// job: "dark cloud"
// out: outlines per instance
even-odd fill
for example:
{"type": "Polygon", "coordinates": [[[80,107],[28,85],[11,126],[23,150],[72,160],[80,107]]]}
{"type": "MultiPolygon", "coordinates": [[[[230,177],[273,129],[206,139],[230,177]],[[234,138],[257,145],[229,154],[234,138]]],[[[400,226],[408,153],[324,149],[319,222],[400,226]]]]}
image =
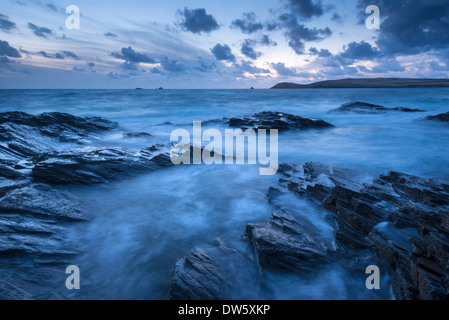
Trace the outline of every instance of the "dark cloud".
{"type": "Polygon", "coordinates": [[[121,66],[122,69],[129,71],[139,71],[138,64],[130,62],[124,62],[121,66]]]}
{"type": "Polygon", "coordinates": [[[288,41],[288,45],[298,54],[303,54],[305,47],[305,41],[318,41],[330,36],[332,33],[330,29],[328,28],[323,29],[311,28],[306,27],[304,24],[300,23],[296,17],[291,14],[284,14],[279,17],[279,19],[286,30],[285,35],[288,41]]]}
{"type": "Polygon", "coordinates": [[[324,58],[332,56],[332,54],[329,50],[325,49],[318,50],[317,48],[313,47],[312,46],[309,50],[309,53],[313,55],[315,55],[319,57],[324,58]]]}
{"type": "Polygon", "coordinates": [[[315,16],[318,17],[323,15],[325,11],[321,1],[306,0],[288,0],[288,5],[292,13],[304,19],[310,19],[315,16]]]}
{"type": "MultiPolygon", "coordinates": [[[[74,53],[69,51],[63,51],[59,53],[52,54],[48,53],[45,51],[39,51],[37,54],[49,59],[57,59],[62,60],[66,58],[71,58],[75,60],[80,60],[78,56],[74,53]]],[[[31,53],[27,51],[26,52],[26,53],[31,55],[35,55],[35,53],[31,53]]]]}
{"type": "Polygon", "coordinates": [[[338,13],[334,13],[331,19],[333,21],[339,23],[343,23],[345,19],[339,14],[338,13]]]}
{"type": "Polygon", "coordinates": [[[46,7],[55,12],[60,12],[63,10],[61,10],[53,4],[51,3],[49,3],[45,5],[46,7]]]}
{"type": "Polygon", "coordinates": [[[158,68],[152,68],[150,71],[151,73],[156,74],[162,74],[162,71],[158,68]]]}
{"type": "Polygon", "coordinates": [[[363,14],[367,6],[374,4],[379,6],[382,20],[376,43],[383,53],[387,55],[406,54],[415,54],[428,51],[445,49],[449,48],[449,6],[447,0],[414,0],[402,1],[380,0],[375,1],[369,0],[358,0],[357,6],[360,10],[363,24],[367,16],[363,14]]]}
{"type": "Polygon", "coordinates": [[[232,54],[231,48],[227,45],[225,45],[217,44],[211,51],[214,55],[217,60],[222,61],[228,61],[233,62],[237,59],[236,58],[234,54],[232,54]]]}
{"type": "Polygon", "coordinates": [[[171,72],[178,73],[183,72],[187,70],[187,67],[184,65],[177,62],[179,61],[175,60],[171,60],[169,59],[165,56],[161,61],[161,65],[164,70],[171,72]]]}
{"type": "Polygon", "coordinates": [[[208,63],[203,60],[205,59],[199,58],[198,61],[199,66],[195,68],[197,70],[203,72],[210,72],[217,69],[217,67],[215,63],[208,63]]]}
{"type": "Polygon", "coordinates": [[[388,59],[384,60],[378,65],[371,69],[370,72],[377,73],[384,73],[397,72],[401,72],[405,71],[405,68],[395,59],[388,59]]]}
{"type": "Polygon", "coordinates": [[[248,61],[244,61],[239,64],[234,64],[234,67],[238,69],[238,73],[235,75],[242,76],[243,76],[243,73],[258,74],[259,74],[263,73],[268,74],[272,72],[268,69],[258,68],[251,64],[252,63],[248,61]]]}
{"type": "Polygon", "coordinates": [[[271,63],[271,65],[276,71],[279,75],[284,76],[295,76],[297,75],[297,71],[293,68],[290,68],[286,67],[284,63],[271,63]]]}
{"type": "Polygon", "coordinates": [[[260,41],[261,44],[267,46],[277,46],[277,43],[275,41],[271,40],[269,36],[267,35],[263,35],[260,41]]]}
{"type": "Polygon", "coordinates": [[[9,17],[2,14],[0,14],[0,30],[7,31],[11,31],[11,30],[16,28],[16,24],[13,22],[9,20],[9,17]]]}
{"type": "Polygon", "coordinates": [[[344,59],[355,60],[369,60],[380,57],[381,53],[377,48],[375,48],[370,44],[364,41],[360,42],[352,42],[348,44],[348,45],[344,47],[344,52],[340,53],[340,57],[344,59]]]}
{"type": "Polygon", "coordinates": [[[108,75],[108,77],[115,80],[128,79],[131,77],[131,74],[123,74],[115,72],[110,72],[108,75]]]}
{"type": "Polygon", "coordinates": [[[76,60],[80,60],[78,56],[74,53],[70,51],[62,51],[62,54],[66,57],[72,58],[72,59],[76,60]]]}
{"type": "Polygon", "coordinates": [[[180,25],[184,30],[189,31],[196,34],[205,33],[209,33],[220,28],[215,18],[211,15],[207,13],[205,9],[199,9],[191,10],[185,7],[184,10],[179,12],[181,19],[180,25]]]}
{"type": "Polygon", "coordinates": [[[127,47],[129,48],[123,47],[125,48],[122,48],[120,53],[111,53],[111,57],[112,56],[118,59],[124,60],[126,62],[121,66],[124,68],[129,70],[130,69],[135,69],[137,68],[136,64],[143,63],[155,64],[156,62],[155,60],[150,57],[144,54],[139,53],[132,49],[132,47],[127,47]]]}
{"type": "Polygon", "coordinates": [[[22,57],[17,49],[11,47],[7,41],[4,41],[0,40],[0,56],[3,57],[20,58],[22,57]]]}
{"type": "Polygon", "coordinates": [[[55,58],[49,54],[48,53],[44,51],[40,51],[39,53],[38,51],[38,54],[46,58],[55,58]]]}
{"type": "Polygon", "coordinates": [[[95,73],[96,71],[94,69],[95,65],[96,64],[92,62],[88,62],[87,64],[86,62],[86,67],[76,67],[72,68],[73,71],[82,72],[91,72],[95,73]]]}
{"type": "Polygon", "coordinates": [[[311,78],[316,78],[317,76],[318,75],[308,72],[298,72],[296,69],[292,68],[286,67],[284,63],[271,63],[271,66],[275,69],[278,74],[279,75],[285,77],[290,77],[311,78]]]}
{"type": "Polygon", "coordinates": [[[39,37],[47,38],[47,36],[52,35],[52,31],[49,29],[45,27],[41,27],[37,26],[32,23],[28,23],[28,28],[33,31],[34,34],[39,37]]]}
{"type": "Polygon", "coordinates": [[[256,16],[254,12],[250,12],[248,13],[244,13],[242,18],[234,20],[231,25],[232,27],[239,28],[243,33],[247,34],[251,34],[261,30],[265,27],[264,26],[261,22],[257,22],[256,20],[256,16]]]}
{"type": "Polygon", "coordinates": [[[104,34],[104,36],[114,38],[118,38],[118,35],[115,34],[111,32],[108,32],[104,34]]]}
{"type": "Polygon", "coordinates": [[[241,53],[247,57],[253,60],[255,60],[262,55],[259,51],[258,53],[254,48],[254,46],[256,43],[257,42],[249,39],[245,39],[243,43],[241,49],[241,53]]]}

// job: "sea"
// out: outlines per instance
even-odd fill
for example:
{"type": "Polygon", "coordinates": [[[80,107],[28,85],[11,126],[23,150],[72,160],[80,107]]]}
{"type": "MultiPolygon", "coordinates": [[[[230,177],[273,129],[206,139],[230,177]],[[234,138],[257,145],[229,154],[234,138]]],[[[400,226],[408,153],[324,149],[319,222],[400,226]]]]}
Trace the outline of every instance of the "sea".
{"type": "MultiPolygon", "coordinates": [[[[322,119],[336,126],[326,130],[291,131],[279,134],[279,162],[295,164],[313,161],[353,170],[359,182],[368,183],[380,175],[394,170],[426,178],[449,178],[449,125],[422,120],[425,116],[449,112],[449,88],[424,88],[419,89],[328,89],[284,90],[0,90],[0,112],[19,111],[35,114],[46,112],[62,112],[80,116],[100,116],[116,122],[126,131],[151,133],[151,138],[127,140],[116,134],[105,135],[102,143],[136,150],[160,143],[169,143],[172,130],[183,128],[191,130],[193,121],[203,121],[205,128],[215,128],[223,132],[226,128],[223,118],[248,116],[262,111],[275,111],[322,119]],[[423,109],[422,113],[391,112],[379,113],[347,113],[329,112],[345,103],[357,101],[369,103],[391,108],[400,107],[423,109]]],[[[171,271],[176,262],[193,247],[208,247],[218,238],[249,256],[253,255],[251,245],[244,236],[246,224],[267,220],[273,210],[265,198],[269,186],[276,185],[279,176],[261,176],[257,165],[192,165],[175,167],[99,185],[64,187],[82,200],[92,217],[92,222],[71,227],[69,237],[79,244],[82,254],[74,259],[81,271],[81,289],[68,295],[74,299],[167,299],[171,271]]],[[[312,278],[266,272],[260,280],[244,276],[231,299],[392,299],[388,271],[382,270],[384,290],[377,293],[369,291],[345,266],[336,264],[319,270],[312,278]]],[[[299,199],[284,199],[296,214],[305,216],[318,226],[325,237],[332,238],[332,229],[322,211],[299,199]]]]}

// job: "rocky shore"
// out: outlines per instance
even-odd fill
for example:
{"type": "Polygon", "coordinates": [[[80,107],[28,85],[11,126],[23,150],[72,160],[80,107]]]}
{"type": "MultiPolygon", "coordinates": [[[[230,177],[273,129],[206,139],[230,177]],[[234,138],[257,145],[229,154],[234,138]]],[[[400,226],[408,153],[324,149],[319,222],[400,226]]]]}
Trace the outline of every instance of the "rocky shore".
{"type": "MultiPolygon", "coordinates": [[[[383,266],[391,277],[393,294],[396,299],[445,299],[449,297],[449,181],[438,179],[428,180],[398,172],[389,172],[368,184],[360,183],[354,171],[311,162],[303,164],[285,164],[280,166],[278,184],[267,187],[266,201],[273,207],[273,214],[264,221],[248,224],[242,234],[252,253],[243,253],[218,238],[214,245],[202,248],[193,248],[177,261],[172,270],[168,297],[172,299],[227,299],[235,297],[234,285],[250,278],[261,279],[255,286],[263,287],[264,275],[268,272],[300,276],[305,279],[314,275],[320,269],[337,264],[344,266],[350,272],[363,274],[368,265],[383,266]],[[284,196],[306,202],[324,215],[333,234],[325,235],[305,217],[283,203],[284,196]]],[[[63,187],[68,185],[105,183],[129,176],[163,169],[172,166],[169,156],[170,144],[160,144],[138,150],[106,145],[103,140],[103,134],[117,133],[125,139],[136,136],[147,138],[151,133],[128,133],[116,123],[100,118],[83,118],[61,113],[46,113],[36,116],[18,112],[0,113],[0,299],[64,299],[55,291],[40,292],[33,283],[37,269],[46,272],[79,254],[76,243],[68,243],[67,234],[74,223],[88,223],[92,216],[85,209],[83,203],[63,187]]],[[[247,117],[228,119],[230,127],[262,129],[298,130],[332,128],[333,125],[319,119],[312,119],[276,112],[266,112],[247,117]]]]}

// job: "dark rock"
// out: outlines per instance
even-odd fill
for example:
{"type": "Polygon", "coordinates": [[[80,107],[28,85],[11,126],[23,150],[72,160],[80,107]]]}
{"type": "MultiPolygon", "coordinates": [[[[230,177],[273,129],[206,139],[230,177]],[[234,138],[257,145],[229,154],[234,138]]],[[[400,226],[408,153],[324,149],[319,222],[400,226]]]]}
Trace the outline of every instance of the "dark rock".
{"type": "Polygon", "coordinates": [[[155,154],[147,148],[136,154],[130,153],[129,151],[119,148],[112,149],[99,149],[88,152],[68,152],[54,155],[42,156],[33,169],[31,175],[35,181],[56,184],[92,184],[101,183],[113,180],[119,176],[123,176],[140,173],[155,171],[159,169],[168,167],[172,165],[169,154],[165,153],[155,154]]]}
{"type": "Polygon", "coordinates": [[[73,245],[66,242],[67,230],[63,223],[88,220],[88,215],[79,200],[68,193],[54,189],[48,185],[10,182],[4,181],[1,187],[0,197],[0,255],[9,252],[22,252],[37,255],[72,255],[77,253],[73,245]]]}
{"type": "Polygon", "coordinates": [[[449,122],[449,112],[445,113],[433,116],[429,116],[424,119],[425,120],[433,121],[444,122],[449,122]]]}
{"type": "Polygon", "coordinates": [[[296,219],[291,215],[283,211],[273,212],[271,219],[267,222],[247,225],[246,232],[253,244],[260,265],[269,270],[300,273],[310,273],[325,262],[328,258],[328,249],[326,246],[315,239],[314,234],[313,226],[302,221],[296,219]]]}
{"type": "Polygon", "coordinates": [[[196,248],[192,249],[182,258],[178,260],[172,271],[169,295],[169,300],[212,300],[235,299],[246,299],[255,298],[257,289],[251,286],[251,279],[258,278],[258,272],[255,264],[239,251],[229,248],[220,240],[215,246],[206,248],[196,248]]]}
{"type": "Polygon", "coordinates": [[[97,117],[89,117],[83,118],[68,114],[55,112],[51,113],[44,113],[37,116],[32,115],[22,112],[8,112],[0,114],[0,124],[11,123],[33,127],[42,128],[44,133],[55,136],[62,131],[81,131],[85,133],[103,131],[115,129],[117,128],[117,124],[105,119],[97,117]],[[75,128],[79,130],[74,130],[75,128]]]}
{"type": "Polygon", "coordinates": [[[338,108],[331,111],[332,112],[344,112],[367,113],[380,113],[389,111],[412,112],[425,112],[425,110],[405,108],[404,107],[388,108],[378,105],[361,102],[351,102],[342,105],[338,108]]]}
{"type": "Polygon", "coordinates": [[[29,215],[49,217],[61,220],[72,220],[76,221],[88,219],[85,212],[79,204],[77,200],[68,193],[56,190],[47,185],[41,184],[33,184],[12,190],[2,197],[0,203],[0,213],[9,214],[25,214],[29,215]]]}
{"type": "Polygon", "coordinates": [[[370,241],[378,254],[388,263],[392,270],[393,276],[393,290],[396,298],[400,300],[441,300],[448,297],[448,289],[442,282],[445,270],[441,265],[425,256],[416,256],[416,241],[420,235],[416,229],[399,229],[388,223],[383,223],[376,227],[370,235],[370,241]]]}
{"type": "Polygon", "coordinates": [[[0,139],[3,143],[0,144],[0,158],[5,159],[14,159],[19,161],[45,153],[50,153],[60,149],[60,143],[71,143],[84,144],[89,141],[98,140],[95,134],[117,129],[117,124],[108,120],[96,117],[82,118],[67,114],[61,113],[46,113],[36,116],[21,112],[9,112],[7,113],[0,113],[0,139]]]}
{"type": "Polygon", "coordinates": [[[244,129],[264,129],[268,130],[272,129],[276,129],[280,131],[285,131],[297,129],[305,130],[308,129],[320,129],[333,127],[334,126],[320,119],[306,118],[286,113],[274,112],[261,112],[250,117],[238,118],[231,118],[229,121],[229,126],[244,129]]]}
{"type": "Polygon", "coordinates": [[[129,132],[127,133],[123,133],[123,138],[127,139],[142,138],[148,138],[152,137],[152,135],[148,133],[144,132],[129,132]]]}
{"type": "MultiPolygon", "coordinates": [[[[448,282],[446,272],[449,259],[449,200],[448,181],[441,179],[433,179],[427,180],[414,176],[396,172],[391,172],[376,179],[370,184],[362,185],[354,181],[356,174],[346,170],[338,169],[316,163],[308,163],[304,165],[280,165],[279,172],[283,176],[280,180],[280,185],[287,185],[289,190],[300,196],[305,196],[319,203],[330,212],[335,224],[334,236],[339,248],[338,254],[345,256],[355,256],[369,249],[374,250],[380,258],[388,264],[393,278],[393,291],[397,299],[444,299],[448,297],[448,282]]],[[[271,188],[268,195],[271,202],[279,196],[280,189],[271,188]]]]}
{"type": "Polygon", "coordinates": [[[0,177],[6,178],[9,179],[14,179],[19,178],[23,175],[21,173],[11,168],[0,163],[0,177]]]}

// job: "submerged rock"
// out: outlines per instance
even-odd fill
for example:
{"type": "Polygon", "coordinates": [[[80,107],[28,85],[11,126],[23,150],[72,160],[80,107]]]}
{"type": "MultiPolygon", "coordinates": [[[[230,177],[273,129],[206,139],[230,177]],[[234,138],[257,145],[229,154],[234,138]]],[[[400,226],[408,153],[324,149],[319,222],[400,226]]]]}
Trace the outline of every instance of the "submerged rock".
{"type": "Polygon", "coordinates": [[[329,112],[344,112],[367,113],[381,113],[389,111],[410,112],[425,112],[425,110],[405,108],[404,107],[388,108],[378,105],[361,102],[352,102],[341,105],[342,106],[329,112]]]}
{"type": "Polygon", "coordinates": [[[285,131],[298,129],[302,130],[311,129],[320,129],[333,127],[334,126],[320,119],[306,118],[286,113],[274,112],[261,112],[250,117],[234,118],[229,119],[229,126],[244,129],[267,129],[265,130],[276,129],[280,131],[285,131]]]}
{"type": "Polygon", "coordinates": [[[148,138],[152,137],[152,135],[148,133],[144,132],[130,132],[126,133],[123,133],[123,138],[127,139],[144,138],[148,138]]]}

